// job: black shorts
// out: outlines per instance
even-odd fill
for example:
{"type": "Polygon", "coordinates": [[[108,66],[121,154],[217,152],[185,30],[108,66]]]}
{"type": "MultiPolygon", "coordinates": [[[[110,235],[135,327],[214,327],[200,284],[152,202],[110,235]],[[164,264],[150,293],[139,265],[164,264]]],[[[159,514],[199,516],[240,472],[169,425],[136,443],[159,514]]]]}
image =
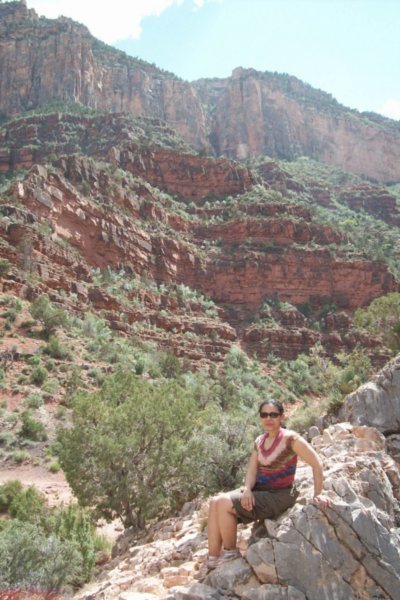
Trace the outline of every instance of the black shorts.
{"type": "Polygon", "coordinates": [[[299,494],[294,485],[293,487],[276,490],[252,490],[255,498],[255,505],[251,511],[244,509],[240,502],[241,497],[243,493],[243,488],[236,489],[228,494],[231,499],[236,513],[238,517],[238,521],[244,523],[249,523],[253,521],[276,518],[286,510],[294,505],[299,494]]]}

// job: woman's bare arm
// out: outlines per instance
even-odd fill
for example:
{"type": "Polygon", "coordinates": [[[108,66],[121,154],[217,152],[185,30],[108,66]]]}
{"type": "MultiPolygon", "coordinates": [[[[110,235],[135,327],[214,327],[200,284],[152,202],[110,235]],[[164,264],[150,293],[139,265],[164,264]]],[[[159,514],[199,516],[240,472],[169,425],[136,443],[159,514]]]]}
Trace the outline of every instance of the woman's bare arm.
{"type": "Polygon", "coordinates": [[[253,492],[252,494],[252,489],[254,486],[256,481],[258,462],[257,456],[257,452],[258,451],[254,450],[251,455],[248,463],[247,468],[244,487],[244,491],[241,500],[242,507],[250,511],[253,507],[255,502],[253,492]]]}
{"type": "Polygon", "coordinates": [[[323,507],[329,506],[330,500],[322,494],[323,484],[323,471],[321,459],[313,448],[304,439],[300,437],[293,441],[292,446],[293,451],[305,462],[311,466],[313,472],[314,490],[313,498],[316,503],[317,504],[323,507]]]}

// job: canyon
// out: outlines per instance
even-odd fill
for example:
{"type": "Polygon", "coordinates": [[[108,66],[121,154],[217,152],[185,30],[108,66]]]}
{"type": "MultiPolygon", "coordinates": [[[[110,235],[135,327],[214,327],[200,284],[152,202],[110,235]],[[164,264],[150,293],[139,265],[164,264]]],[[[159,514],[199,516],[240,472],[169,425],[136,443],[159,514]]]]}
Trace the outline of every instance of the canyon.
{"type": "MultiPolygon", "coordinates": [[[[305,418],[298,427],[324,460],[325,490],[333,504],[325,511],[311,504],[311,472],[301,463],[298,471],[299,503],[276,520],[238,529],[242,557],[210,574],[202,585],[192,579],[206,553],[205,527],[207,499],[193,499],[167,520],[151,524],[146,531],[124,531],[100,567],[98,578],[75,592],[76,599],[151,599],[202,600],[235,596],[244,600],[396,597],[399,581],[399,361],[381,336],[357,325],[356,313],[375,300],[400,291],[398,227],[400,223],[400,123],[376,115],[347,109],[327,94],[288,75],[236,68],[230,77],[188,82],[96,40],[85,27],[64,16],[54,21],[40,16],[23,1],[0,3],[0,321],[1,482],[15,478],[36,484],[55,502],[67,501],[72,494],[52,452],[58,426],[70,426],[74,393],[98,392],[108,375],[124,368],[155,385],[169,379],[190,390],[202,410],[215,406],[224,417],[239,411],[248,424],[250,411],[266,393],[285,400],[290,416],[310,412],[313,428],[305,418]],[[33,317],[32,306],[44,297],[50,316],[65,317],[55,336],[46,336],[43,317],[33,317]],[[26,414],[44,436],[25,440],[20,424],[26,414]],[[337,396],[318,386],[314,368],[336,387],[337,396]],[[379,373],[360,388],[365,363],[379,373]]],[[[236,450],[238,430],[228,423],[229,442],[236,450]]]]}
{"type": "MultiPolygon", "coordinates": [[[[0,202],[2,236],[7,246],[3,254],[17,266],[20,241],[30,238],[41,291],[77,293],[80,303],[106,311],[115,328],[127,331],[128,325],[148,318],[161,330],[199,333],[203,330],[209,336],[202,356],[223,356],[235,340],[253,354],[266,358],[271,351],[290,359],[320,342],[331,356],[342,348],[353,349],[359,343],[368,348],[378,347],[376,339],[364,336],[351,327],[351,320],[332,317],[317,332],[298,309],[305,305],[316,314],[329,303],[350,315],[358,307],[366,306],[375,298],[398,289],[398,283],[384,264],[358,256],[348,257],[342,248],[347,236],[328,225],[316,222],[313,216],[314,191],[309,192],[309,204],[299,204],[284,187],[290,188],[292,179],[275,163],[275,176],[262,179],[265,166],[258,172],[231,160],[198,156],[181,145],[163,147],[156,140],[171,133],[151,120],[130,121],[123,115],[80,117],[56,113],[17,119],[4,126],[0,133],[0,168],[6,176],[18,169],[24,169],[25,175],[10,185],[0,202]],[[168,308],[158,293],[141,311],[124,308],[118,300],[94,288],[92,270],[107,268],[149,278],[158,284],[186,285],[213,301],[218,308],[218,321],[214,323],[199,314],[200,323],[182,324],[170,306],[168,318],[158,316],[159,308],[168,308]],[[285,310],[270,311],[263,305],[273,299],[289,304],[285,310]],[[143,126],[153,145],[143,144],[143,126]],[[71,154],[71,147],[79,148],[80,152],[71,154]]],[[[368,210],[380,217],[382,195],[390,199],[387,191],[363,184],[362,193],[371,199],[368,210]]],[[[392,205],[385,213],[396,219],[396,207],[392,205]]],[[[341,201],[346,202],[348,186],[343,186],[341,201]]],[[[160,332],[160,343],[172,343],[160,332]]],[[[201,344],[191,356],[201,356],[201,344]]],[[[352,200],[361,191],[349,194],[352,200]]],[[[179,356],[185,351],[176,349],[179,356]]]]}
{"type": "Polygon", "coordinates": [[[40,16],[23,2],[7,2],[0,7],[0,33],[2,40],[0,51],[0,112],[8,117],[37,108],[53,101],[78,103],[100,111],[122,112],[161,119],[178,132],[182,138],[196,149],[240,160],[255,155],[268,155],[275,158],[292,160],[300,156],[308,156],[383,183],[400,181],[399,152],[400,127],[399,123],[372,113],[360,113],[342,106],[327,93],[315,89],[292,76],[238,68],[228,78],[203,80],[190,83],[139,59],[135,59],[96,40],[85,27],[65,17],[53,21],[40,16]]]}

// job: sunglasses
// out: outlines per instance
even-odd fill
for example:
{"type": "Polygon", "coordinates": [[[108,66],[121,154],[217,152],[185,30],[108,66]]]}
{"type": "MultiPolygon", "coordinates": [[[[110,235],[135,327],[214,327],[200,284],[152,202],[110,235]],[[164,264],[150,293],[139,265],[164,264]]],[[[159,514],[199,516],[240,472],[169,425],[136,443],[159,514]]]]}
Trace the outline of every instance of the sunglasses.
{"type": "Polygon", "coordinates": [[[282,415],[279,414],[281,413],[275,412],[260,412],[260,418],[271,418],[275,419],[282,415]]]}

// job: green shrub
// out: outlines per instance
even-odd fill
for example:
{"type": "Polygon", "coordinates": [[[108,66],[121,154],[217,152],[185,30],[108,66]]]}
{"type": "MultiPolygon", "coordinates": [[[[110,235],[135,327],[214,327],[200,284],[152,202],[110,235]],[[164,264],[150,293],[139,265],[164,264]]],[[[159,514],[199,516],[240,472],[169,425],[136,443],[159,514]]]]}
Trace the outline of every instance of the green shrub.
{"type": "Polygon", "coordinates": [[[53,395],[57,393],[60,387],[59,383],[57,379],[49,379],[43,384],[42,389],[45,394],[53,395]]]}
{"type": "Polygon", "coordinates": [[[387,347],[395,354],[400,351],[400,293],[393,292],[376,299],[371,302],[367,309],[358,309],[355,313],[355,323],[358,328],[362,330],[366,330],[374,335],[381,336],[387,347]]]}
{"type": "Polygon", "coordinates": [[[43,327],[43,334],[47,339],[53,334],[58,327],[61,327],[66,325],[68,321],[66,312],[64,310],[54,307],[51,303],[48,297],[44,295],[39,297],[31,304],[30,311],[33,318],[41,322],[43,327]]]}
{"type": "Polygon", "coordinates": [[[49,471],[52,473],[56,473],[60,471],[61,467],[59,461],[53,461],[49,466],[49,471]]]}
{"type": "Polygon", "coordinates": [[[43,367],[42,366],[38,366],[33,369],[30,378],[31,383],[36,384],[34,385],[40,386],[43,384],[46,379],[48,374],[47,370],[43,367]]]}
{"type": "Polygon", "coordinates": [[[34,419],[28,411],[24,411],[22,414],[22,426],[19,432],[19,435],[24,438],[35,441],[43,441],[47,440],[47,434],[45,428],[42,423],[34,419]]]}
{"type": "Polygon", "coordinates": [[[93,394],[78,393],[73,402],[73,426],[58,431],[58,440],[61,446],[59,456],[61,465],[76,496],[83,506],[92,506],[96,498],[96,514],[107,519],[119,517],[126,526],[144,526],[147,519],[163,515],[196,493],[194,455],[189,448],[195,432],[196,405],[187,392],[174,382],[156,385],[128,373],[118,373],[109,377],[100,391],[93,394]]]}
{"type": "Polygon", "coordinates": [[[0,446],[3,446],[7,448],[11,447],[16,444],[16,439],[14,434],[10,431],[6,431],[2,430],[4,431],[0,431],[0,446]]]}
{"type": "Polygon", "coordinates": [[[7,511],[11,517],[19,519],[21,521],[34,522],[38,522],[43,518],[45,510],[45,500],[43,495],[33,486],[29,486],[28,488],[22,489],[17,493],[15,493],[9,504],[7,511]]]}
{"type": "Polygon", "coordinates": [[[33,355],[28,358],[26,362],[30,365],[33,366],[39,366],[41,362],[41,360],[40,356],[36,355],[33,355]]]}
{"type": "Polygon", "coordinates": [[[306,405],[305,406],[298,408],[292,416],[288,419],[287,423],[290,428],[301,433],[307,432],[310,427],[316,423],[320,415],[320,410],[317,410],[315,406],[310,407],[306,405]]]}
{"type": "Polygon", "coordinates": [[[54,335],[51,335],[48,342],[45,347],[44,350],[45,353],[48,354],[53,358],[58,359],[65,359],[71,357],[70,350],[66,346],[62,344],[58,337],[54,335]]]}
{"type": "Polygon", "coordinates": [[[19,464],[25,463],[30,461],[32,457],[31,456],[29,452],[25,450],[15,450],[11,455],[11,457],[14,463],[19,464]]]}
{"type": "Polygon", "coordinates": [[[24,403],[27,408],[36,409],[43,405],[43,397],[39,394],[31,394],[26,398],[24,399],[24,403]]]}
{"type": "Polygon", "coordinates": [[[88,376],[96,382],[99,386],[103,384],[105,378],[103,373],[100,368],[93,368],[88,371],[88,376]]]}
{"type": "Polygon", "coordinates": [[[11,480],[0,486],[0,512],[7,512],[12,501],[16,496],[22,492],[23,487],[20,481],[15,480],[11,480]]]}
{"type": "MultiPolygon", "coordinates": [[[[49,371],[51,372],[55,370],[56,364],[53,358],[48,358],[45,363],[45,368],[49,371]]],[[[63,366],[65,365],[60,365],[60,367],[63,366]]],[[[59,370],[62,371],[62,369],[59,370]]]]}
{"type": "Polygon", "coordinates": [[[137,355],[136,357],[135,355],[135,374],[137,375],[141,375],[144,373],[146,364],[145,358],[141,355],[137,355]]]}
{"type": "Polygon", "coordinates": [[[11,323],[15,322],[18,312],[14,309],[16,308],[10,308],[3,312],[1,316],[6,319],[7,319],[8,322],[11,323]]]}
{"type": "Polygon", "coordinates": [[[182,371],[180,363],[178,358],[174,354],[170,353],[166,353],[161,356],[159,363],[162,374],[166,377],[172,379],[176,378],[182,371]]]}
{"type": "Polygon", "coordinates": [[[64,542],[71,542],[78,548],[81,560],[79,579],[76,578],[76,582],[82,583],[88,580],[92,575],[96,560],[96,552],[99,539],[96,533],[96,529],[88,511],[74,504],[69,505],[54,511],[54,530],[58,538],[64,542]]]}
{"type": "Polygon", "coordinates": [[[11,481],[0,487],[0,511],[7,512],[11,520],[2,520],[0,530],[0,590],[3,586],[40,588],[44,591],[60,591],[66,587],[81,585],[90,578],[93,572],[98,551],[104,551],[106,544],[98,534],[88,512],[74,504],[59,508],[50,508],[46,503],[44,496],[32,486],[24,489],[19,481],[11,481]]]}
{"type": "Polygon", "coordinates": [[[0,259],[0,277],[4,278],[8,278],[7,277],[12,266],[10,262],[6,259],[0,259]]]}
{"type": "Polygon", "coordinates": [[[83,562],[76,544],[67,540],[61,540],[54,535],[48,535],[37,525],[16,520],[10,520],[0,533],[0,589],[13,589],[17,588],[28,589],[42,589],[48,591],[60,591],[63,587],[76,583],[83,562]]]}

